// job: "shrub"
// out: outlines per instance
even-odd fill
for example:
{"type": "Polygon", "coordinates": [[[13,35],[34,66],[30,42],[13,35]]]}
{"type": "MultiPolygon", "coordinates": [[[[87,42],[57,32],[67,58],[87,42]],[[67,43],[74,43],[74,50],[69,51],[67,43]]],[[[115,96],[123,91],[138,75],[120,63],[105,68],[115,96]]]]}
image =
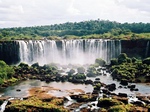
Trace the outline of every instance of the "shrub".
{"type": "Polygon", "coordinates": [[[125,53],[121,53],[118,57],[118,62],[119,64],[123,63],[127,61],[126,58],[127,60],[127,55],[125,53]]]}
{"type": "Polygon", "coordinates": [[[118,64],[118,60],[116,59],[111,59],[111,60],[110,64],[113,65],[117,65],[118,64]]]}
{"type": "Polygon", "coordinates": [[[143,64],[145,64],[150,65],[150,57],[147,58],[143,60],[143,64]]]}
{"type": "Polygon", "coordinates": [[[3,83],[3,80],[11,78],[14,73],[15,73],[14,69],[10,66],[7,65],[4,61],[0,61],[0,77],[1,81],[0,82],[3,83]]]}
{"type": "Polygon", "coordinates": [[[107,111],[110,112],[126,112],[126,107],[125,109],[124,105],[116,105],[118,106],[113,106],[107,111]]]}
{"type": "Polygon", "coordinates": [[[134,57],[132,59],[133,64],[134,63],[138,60],[134,57]]]}
{"type": "Polygon", "coordinates": [[[39,66],[39,64],[37,63],[35,63],[31,65],[33,68],[38,68],[39,66]]]}
{"type": "Polygon", "coordinates": [[[85,74],[76,74],[75,77],[77,79],[86,79],[86,78],[85,74]]]}
{"type": "Polygon", "coordinates": [[[20,68],[25,68],[29,67],[28,64],[22,62],[22,64],[21,62],[18,66],[22,67],[20,68]]]}
{"type": "Polygon", "coordinates": [[[115,99],[105,98],[101,99],[101,97],[98,101],[98,102],[97,106],[102,107],[108,107],[118,105],[124,104],[123,103],[115,99]]]}

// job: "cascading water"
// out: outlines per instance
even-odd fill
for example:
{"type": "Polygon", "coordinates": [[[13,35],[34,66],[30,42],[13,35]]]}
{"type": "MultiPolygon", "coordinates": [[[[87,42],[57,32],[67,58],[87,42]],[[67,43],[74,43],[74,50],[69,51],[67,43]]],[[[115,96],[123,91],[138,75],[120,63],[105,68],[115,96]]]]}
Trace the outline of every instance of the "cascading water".
{"type": "Polygon", "coordinates": [[[148,57],[149,46],[149,42],[148,40],[146,47],[145,57],[148,57]]]}
{"type": "Polygon", "coordinates": [[[68,64],[82,64],[80,65],[88,64],[93,64],[96,58],[101,58],[105,60],[108,64],[110,61],[110,59],[117,57],[121,52],[121,42],[118,40],[112,40],[92,39],[88,39],[86,40],[63,40],[59,41],[51,40],[28,40],[30,41],[19,40],[20,52],[20,60],[21,62],[25,62],[29,64],[33,64],[33,63],[37,62],[40,64],[56,63],[65,65],[68,64]]]}

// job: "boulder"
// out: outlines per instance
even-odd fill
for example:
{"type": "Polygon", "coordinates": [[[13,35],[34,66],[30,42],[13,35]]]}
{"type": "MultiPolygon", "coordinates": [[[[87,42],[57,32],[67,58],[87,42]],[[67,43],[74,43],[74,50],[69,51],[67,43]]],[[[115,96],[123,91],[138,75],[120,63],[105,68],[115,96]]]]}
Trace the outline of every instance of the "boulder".
{"type": "Polygon", "coordinates": [[[112,93],[107,89],[102,89],[102,91],[103,93],[108,95],[112,93]]]}
{"type": "Polygon", "coordinates": [[[123,103],[115,99],[103,98],[104,99],[99,99],[98,102],[97,106],[100,107],[105,107],[105,108],[117,105],[119,105],[123,104],[123,103]]]}
{"type": "Polygon", "coordinates": [[[84,74],[85,70],[85,68],[84,67],[81,67],[77,68],[78,73],[80,74],[84,74]]]}
{"type": "Polygon", "coordinates": [[[117,95],[113,96],[112,97],[112,98],[122,102],[125,104],[128,104],[128,98],[126,97],[115,96],[117,95]]]}
{"type": "Polygon", "coordinates": [[[127,97],[127,94],[125,93],[118,93],[118,96],[121,97],[127,97]]]}
{"type": "Polygon", "coordinates": [[[90,80],[85,80],[84,82],[85,84],[89,84],[93,85],[93,81],[89,79],[90,80]]]}
{"type": "Polygon", "coordinates": [[[144,106],[146,104],[142,101],[138,100],[139,101],[131,102],[131,103],[138,106],[144,106]]]}
{"type": "Polygon", "coordinates": [[[125,80],[122,79],[120,83],[121,85],[126,86],[128,85],[128,81],[124,79],[125,80]]]}
{"type": "Polygon", "coordinates": [[[136,96],[138,99],[148,104],[150,104],[150,100],[146,97],[148,96],[143,96],[139,95],[141,96],[136,96]]]}
{"type": "Polygon", "coordinates": [[[135,85],[128,85],[128,88],[133,89],[137,86],[135,85]]]}
{"type": "Polygon", "coordinates": [[[87,94],[80,94],[78,95],[73,95],[69,96],[72,98],[70,99],[74,99],[78,102],[84,102],[91,101],[95,101],[97,97],[97,95],[87,94]]]}
{"type": "Polygon", "coordinates": [[[100,81],[100,78],[96,78],[94,79],[100,81]]]}
{"type": "Polygon", "coordinates": [[[106,87],[109,91],[113,91],[116,90],[116,84],[115,83],[111,83],[113,84],[106,85],[106,87]]]}
{"type": "Polygon", "coordinates": [[[106,63],[103,59],[99,58],[95,60],[96,61],[94,62],[99,64],[99,66],[104,66],[106,63]]]}
{"type": "Polygon", "coordinates": [[[71,75],[75,73],[75,71],[76,70],[72,69],[68,72],[68,75],[71,75]]]}
{"type": "Polygon", "coordinates": [[[16,89],[17,92],[20,92],[22,90],[20,89],[16,89]]]}

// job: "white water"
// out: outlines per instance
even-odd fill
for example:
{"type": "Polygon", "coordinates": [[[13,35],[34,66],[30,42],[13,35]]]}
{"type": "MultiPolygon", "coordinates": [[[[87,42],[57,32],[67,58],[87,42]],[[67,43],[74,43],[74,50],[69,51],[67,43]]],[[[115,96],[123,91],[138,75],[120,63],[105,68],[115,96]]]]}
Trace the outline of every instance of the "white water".
{"type": "Polygon", "coordinates": [[[4,101],[2,105],[0,107],[0,112],[4,112],[6,106],[8,102],[9,101],[4,101]]]}
{"type": "Polygon", "coordinates": [[[83,40],[79,39],[81,40],[62,40],[58,42],[59,41],[51,40],[28,40],[30,41],[19,40],[20,52],[20,61],[23,62],[30,64],[36,63],[37,62],[40,64],[56,63],[64,65],[71,64],[80,64],[82,65],[87,64],[93,64],[96,58],[101,58],[105,60],[108,64],[110,61],[110,59],[115,58],[121,53],[121,44],[119,40],[111,40],[93,39],[83,40]]]}
{"type": "Polygon", "coordinates": [[[145,57],[149,56],[148,55],[149,47],[149,41],[148,41],[146,46],[146,50],[145,57]]]}

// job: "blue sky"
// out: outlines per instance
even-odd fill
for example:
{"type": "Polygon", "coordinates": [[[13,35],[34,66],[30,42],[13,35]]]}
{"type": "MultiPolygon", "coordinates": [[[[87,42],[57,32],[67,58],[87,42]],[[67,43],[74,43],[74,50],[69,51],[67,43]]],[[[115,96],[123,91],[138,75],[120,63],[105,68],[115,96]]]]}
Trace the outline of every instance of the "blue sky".
{"type": "Polygon", "coordinates": [[[121,22],[121,23],[128,22],[132,23],[133,22],[139,22],[150,23],[150,0],[0,0],[0,28],[30,26],[48,25],[53,24],[69,22],[76,22],[88,20],[93,20],[98,19],[114,21],[121,22]]]}

